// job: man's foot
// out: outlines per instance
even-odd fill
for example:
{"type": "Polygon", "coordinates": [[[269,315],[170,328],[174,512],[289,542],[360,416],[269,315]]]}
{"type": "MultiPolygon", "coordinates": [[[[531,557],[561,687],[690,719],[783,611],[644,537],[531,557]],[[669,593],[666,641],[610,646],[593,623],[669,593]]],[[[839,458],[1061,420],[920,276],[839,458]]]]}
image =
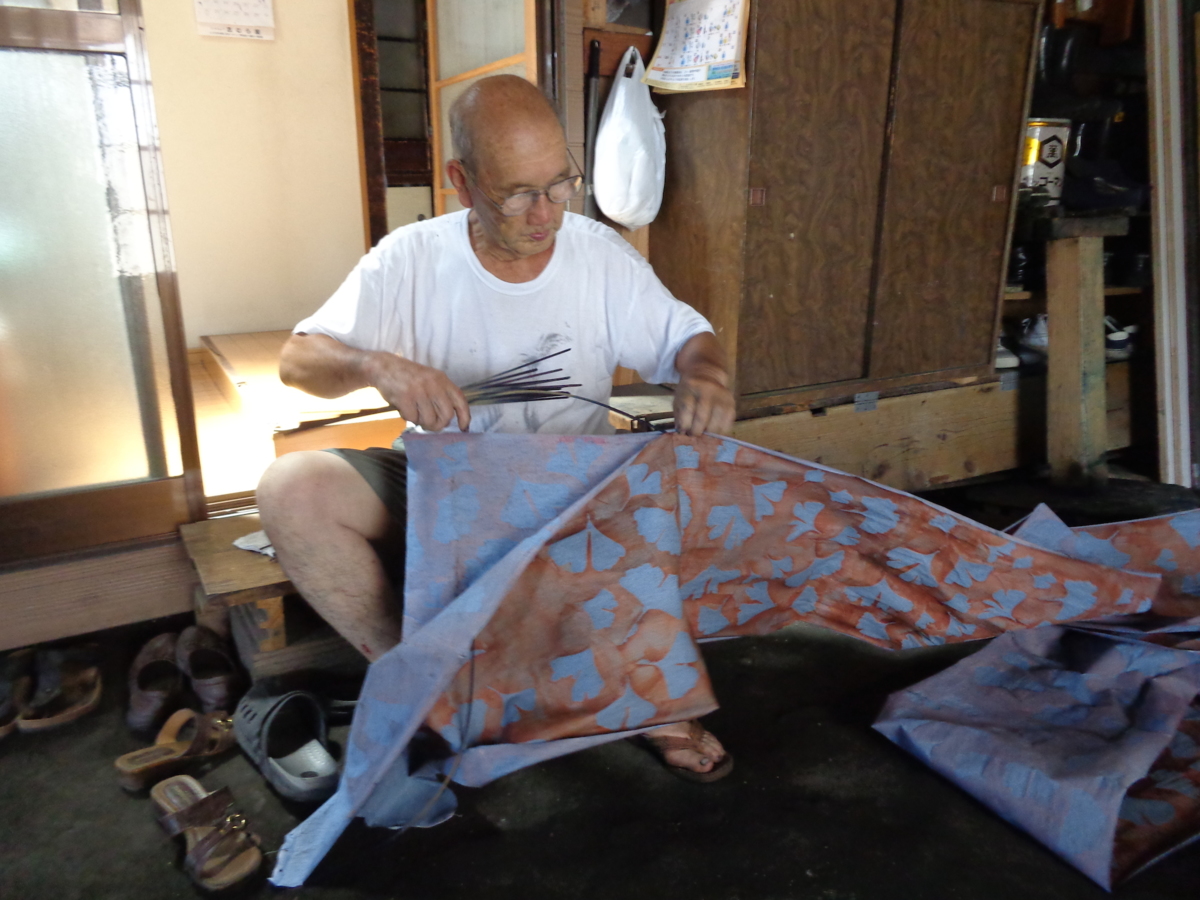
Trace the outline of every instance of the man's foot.
{"type": "Polygon", "coordinates": [[[706,730],[695,719],[685,722],[673,723],[646,733],[642,737],[661,758],[669,770],[685,779],[706,782],[714,781],[724,777],[733,769],[733,759],[714,735],[706,730]]]}

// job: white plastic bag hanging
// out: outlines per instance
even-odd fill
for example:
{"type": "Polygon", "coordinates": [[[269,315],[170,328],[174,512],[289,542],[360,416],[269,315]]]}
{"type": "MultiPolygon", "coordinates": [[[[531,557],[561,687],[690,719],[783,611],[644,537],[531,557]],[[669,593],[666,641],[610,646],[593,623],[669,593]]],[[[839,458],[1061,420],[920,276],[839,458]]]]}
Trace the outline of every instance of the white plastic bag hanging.
{"type": "Polygon", "coordinates": [[[651,101],[649,87],[642,83],[644,65],[636,48],[630,46],[619,65],[597,134],[593,180],[596,201],[605,215],[629,229],[636,229],[650,223],[656,216],[661,204],[665,175],[665,132],[660,113],[651,101]]]}

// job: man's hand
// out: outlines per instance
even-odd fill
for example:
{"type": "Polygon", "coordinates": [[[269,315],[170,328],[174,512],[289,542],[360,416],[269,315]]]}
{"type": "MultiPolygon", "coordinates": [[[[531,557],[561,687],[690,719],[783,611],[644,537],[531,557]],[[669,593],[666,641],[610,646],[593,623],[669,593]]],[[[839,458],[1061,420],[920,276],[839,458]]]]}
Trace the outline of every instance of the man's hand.
{"type": "Polygon", "coordinates": [[[693,436],[707,431],[719,434],[731,434],[735,415],[735,401],[728,387],[729,378],[725,368],[723,352],[712,334],[704,332],[689,339],[677,355],[676,366],[682,377],[675,391],[673,407],[677,432],[693,436]]]}
{"type": "Polygon", "coordinates": [[[325,335],[295,334],[286,342],[281,355],[280,376],[284,383],[320,397],[337,398],[362,387],[375,387],[386,401],[397,408],[405,420],[428,430],[441,431],[457,417],[460,429],[466,431],[470,422],[470,411],[462,391],[440,370],[418,364],[392,353],[358,350],[325,335]]]}
{"type": "Polygon", "coordinates": [[[439,431],[447,427],[457,416],[460,431],[467,431],[470,421],[470,410],[462,390],[450,380],[446,374],[434,368],[418,364],[391,353],[376,352],[368,354],[362,365],[368,384],[376,388],[387,401],[396,407],[406,421],[431,431],[439,431]]]}

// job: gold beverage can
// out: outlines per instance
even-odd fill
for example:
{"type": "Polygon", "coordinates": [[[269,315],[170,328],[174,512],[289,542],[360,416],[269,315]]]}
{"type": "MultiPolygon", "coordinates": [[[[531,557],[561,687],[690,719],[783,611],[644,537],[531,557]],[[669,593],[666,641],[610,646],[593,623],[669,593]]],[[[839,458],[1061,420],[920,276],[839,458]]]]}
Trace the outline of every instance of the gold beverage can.
{"type": "Polygon", "coordinates": [[[1048,207],[1058,205],[1061,199],[1071,121],[1067,119],[1028,119],[1020,179],[1021,190],[1041,196],[1048,207]]]}

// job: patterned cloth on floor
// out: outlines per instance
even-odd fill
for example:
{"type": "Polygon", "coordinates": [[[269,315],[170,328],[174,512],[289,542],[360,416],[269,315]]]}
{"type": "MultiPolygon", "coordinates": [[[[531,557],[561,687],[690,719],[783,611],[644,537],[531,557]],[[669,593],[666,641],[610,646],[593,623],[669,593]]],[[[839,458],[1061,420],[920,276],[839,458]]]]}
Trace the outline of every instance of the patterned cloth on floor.
{"type": "Polygon", "coordinates": [[[801,621],[895,649],[985,638],[1036,626],[1148,611],[1161,578],[1068,556],[998,532],[903,492],[730,439],[665,435],[593,437],[442,434],[406,439],[410,462],[408,551],[403,642],[371,666],[357,710],[339,792],[287,837],[271,881],[280,886],[301,885],[355,815],[374,825],[433,825],[453,812],[454,795],[439,788],[440,773],[459,783],[476,786],[535,762],[710,712],[718,706],[697,644],[707,639],[767,633],[801,621]],[[447,760],[408,751],[424,724],[460,753],[447,760]]]}

